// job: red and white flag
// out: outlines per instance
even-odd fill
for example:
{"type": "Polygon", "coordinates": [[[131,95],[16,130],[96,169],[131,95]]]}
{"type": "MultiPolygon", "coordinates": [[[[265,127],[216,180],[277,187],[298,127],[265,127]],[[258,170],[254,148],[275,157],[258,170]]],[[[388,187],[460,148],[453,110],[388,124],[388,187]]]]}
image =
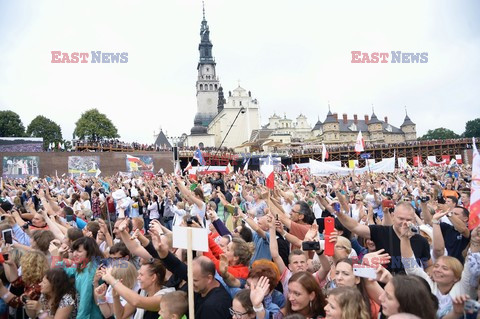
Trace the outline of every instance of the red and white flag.
{"type": "Polygon", "coordinates": [[[233,168],[230,163],[229,161],[225,171],[226,174],[229,174],[233,172],[233,168]]]}
{"type": "Polygon", "coordinates": [[[180,176],[182,175],[182,171],[180,166],[180,162],[178,161],[177,160],[175,167],[175,175],[180,176]]]}
{"type": "Polygon", "coordinates": [[[476,147],[475,138],[472,139],[473,147],[472,174],[472,180],[470,188],[471,189],[470,204],[470,211],[468,224],[468,228],[471,230],[477,227],[480,223],[480,155],[476,147]]]}
{"type": "Polygon", "coordinates": [[[265,175],[267,188],[272,189],[274,189],[274,181],[275,177],[273,161],[271,157],[272,156],[269,156],[265,163],[261,165],[261,170],[264,175],[265,175]]]}
{"type": "Polygon", "coordinates": [[[192,166],[191,162],[189,162],[185,169],[184,168],[183,172],[186,172],[190,170],[190,168],[191,170],[193,166],[192,166]]]}
{"type": "Polygon", "coordinates": [[[322,162],[326,161],[324,160],[327,159],[329,158],[329,154],[324,143],[322,143],[322,162]]]}
{"type": "Polygon", "coordinates": [[[358,155],[359,154],[364,151],[365,143],[363,138],[362,135],[361,131],[359,131],[356,142],[355,147],[355,151],[358,155]]]}

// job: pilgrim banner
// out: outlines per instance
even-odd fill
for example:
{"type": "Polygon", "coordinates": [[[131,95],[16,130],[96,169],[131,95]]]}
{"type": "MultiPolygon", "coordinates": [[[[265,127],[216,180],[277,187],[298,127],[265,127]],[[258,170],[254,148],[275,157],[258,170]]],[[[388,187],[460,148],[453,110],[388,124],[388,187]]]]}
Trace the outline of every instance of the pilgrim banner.
{"type": "Polygon", "coordinates": [[[153,160],[151,156],[134,156],[126,154],[126,166],[127,172],[140,173],[147,171],[153,172],[154,168],[153,160]]]}
{"type": "Polygon", "coordinates": [[[82,175],[93,176],[97,175],[97,169],[100,169],[100,156],[68,156],[68,173],[74,176],[82,175]]]}
{"type": "Polygon", "coordinates": [[[3,177],[14,178],[24,178],[30,176],[39,176],[39,156],[3,156],[3,177]]]}
{"type": "MultiPolygon", "coordinates": [[[[310,170],[313,175],[320,176],[327,176],[333,174],[345,175],[349,175],[352,171],[352,169],[344,167],[339,167],[335,165],[331,165],[330,162],[322,162],[310,159],[310,170]]],[[[361,174],[365,172],[380,173],[387,173],[394,172],[395,166],[395,157],[390,158],[386,158],[379,162],[373,164],[368,167],[356,168],[355,171],[356,174],[361,174]]]]}

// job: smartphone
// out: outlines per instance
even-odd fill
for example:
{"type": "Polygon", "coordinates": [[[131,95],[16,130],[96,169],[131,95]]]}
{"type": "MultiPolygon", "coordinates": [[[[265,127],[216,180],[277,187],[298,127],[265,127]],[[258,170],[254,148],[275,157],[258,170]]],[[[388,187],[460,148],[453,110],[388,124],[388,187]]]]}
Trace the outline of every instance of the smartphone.
{"type": "Polygon", "coordinates": [[[4,253],[2,254],[5,261],[9,259],[9,253],[4,253]]]}
{"type": "Polygon", "coordinates": [[[0,217],[0,221],[1,221],[5,220],[6,216],[7,215],[1,215],[0,217]]]}
{"type": "Polygon", "coordinates": [[[333,256],[334,254],[334,248],[335,244],[334,243],[329,241],[330,237],[330,235],[334,230],[334,218],[332,217],[325,217],[324,220],[325,241],[325,249],[324,254],[327,256],[333,256]]]}
{"type": "Polygon", "coordinates": [[[333,209],[336,211],[334,212],[340,213],[340,203],[336,202],[334,203],[333,204],[333,209]]]}
{"type": "Polygon", "coordinates": [[[373,279],[376,279],[377,277],[376,271],[375,268],[372,268],[366,267],[362,265],[354,265],[353,267],[354,275],[358,277],[373,279]]]}
{"type": "Polygon", "coordinates": [[[316,251],[320,250],[320,243],[317,241],[306,241],[302,242],[302,250],[305,251],[316,251]]]}
{"type": "Polygon", "coordinates": [[[12,229],[7,229],[2,231],[2,236],[6,244],[13,244],[13,240],[12,229]]]}
{"type": "Polygon", "coordinates": [[[383,200],[382,203],[382,207],[385,208],[394,208],[395,205],[394,204],[393,200],[383,200]]]}
{"type": "Polygon", "coordinates": [[[21,299],[24,305],[25,304],[26,304],[28,300],[28,297],[26,295],[22,295],[21,298],[21,299]]]}

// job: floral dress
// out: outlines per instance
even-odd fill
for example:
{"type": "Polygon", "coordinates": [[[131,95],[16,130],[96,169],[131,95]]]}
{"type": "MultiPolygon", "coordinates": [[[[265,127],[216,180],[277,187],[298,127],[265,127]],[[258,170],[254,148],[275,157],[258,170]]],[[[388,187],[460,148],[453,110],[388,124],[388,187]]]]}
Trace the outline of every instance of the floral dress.
{"type": "MultiPolygon", "coordinates": [[[[72,312],[70,314],[68,318],[72,319],[76,318],[77,308],[76,302],[74,297],[70,294],[65,294],[60,301],[58,308],[59,309],[69,306],[73,306],[74,308],[72,312]]],[[[39,317],[40,319],[45,318],[48,316],[52,317],[56,316],[55,315],[50,308],[50,306],[44,294],[43,293],[40,297],[40,302],[42,306],[42,308],[45,312],[41,315],[39,317]]]]}

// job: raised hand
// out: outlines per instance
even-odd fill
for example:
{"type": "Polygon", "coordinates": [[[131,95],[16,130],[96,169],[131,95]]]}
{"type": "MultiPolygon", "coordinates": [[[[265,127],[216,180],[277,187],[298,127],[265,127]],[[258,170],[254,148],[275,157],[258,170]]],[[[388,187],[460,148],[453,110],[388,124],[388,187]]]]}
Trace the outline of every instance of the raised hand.
{"type": "Polygon", "coordinates": [[[219,269],[221,276],[223,276],[227,273],[229,264],[228,263],[228,259],[226,255],[225,254],[221,254],[220,256],[219,269]]]}
{"type": "Polygon", "coordinates": [[[387,252],[386,254],[384,249],[380,249],[380,250],[374,252],[368,253],[363,257],[362,262],[363,264],[367,266],[371,266],[375,267],[390,263],[391,257],[387,252]]]}
{"type": "Polygon", "coordinates": [[[249,288],[251,288],[250,293],[250,297],[253,307],[257,307],[261,305],[264,299],[268,294],[270,290],[270,283],[268,278],[264,276],[263,276],[258,280],[257,284],[252,287],[249,288]]]}
{"type": "Polygon", "coordinates": [[[312,224],[310,228],[307,232],[304,238],[304,241],[317,241],[319,240],[318,233],[318,225],[314,223],[315,224],[312,224]]]}

